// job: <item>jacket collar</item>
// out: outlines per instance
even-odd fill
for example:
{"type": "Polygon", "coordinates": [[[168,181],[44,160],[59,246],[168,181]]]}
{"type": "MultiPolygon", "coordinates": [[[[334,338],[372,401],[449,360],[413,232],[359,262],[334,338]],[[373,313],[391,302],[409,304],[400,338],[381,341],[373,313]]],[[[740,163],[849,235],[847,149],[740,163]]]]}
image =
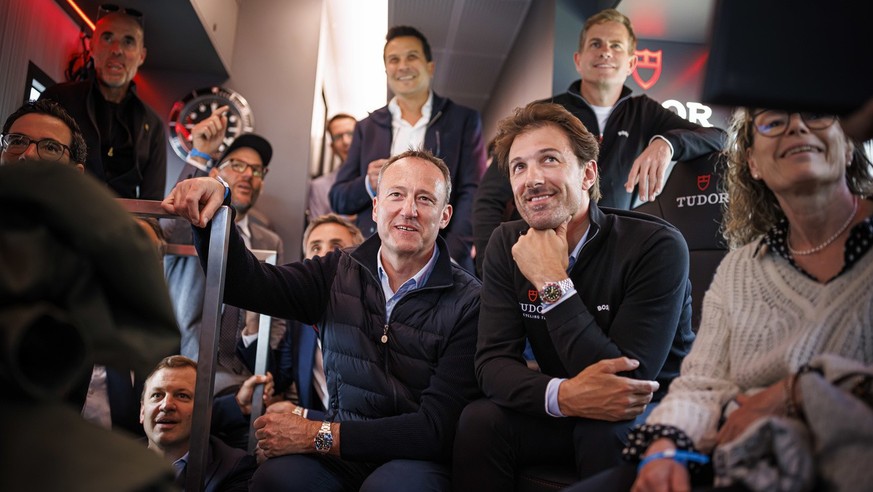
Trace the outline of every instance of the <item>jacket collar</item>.
{"type": "MultiPolygon", "coordinates": [[[[589,102],[581,95],[581,79],[574,81],[568,88],[568,93],[577,98],[588,106],[591,106],[589,102]]],[[[617,106],[620,103],[627,98],[631,96],[632,90],[624,84],[620,96],[613,107],[617,106]]]]}
{"type": "MultiPolygon", "coordinates": [[[[392,117],[387,105],[371,113],[369,117],[373,122],[382,127],[391,128],[392,117]]],[[[449,100],[438,95],[435,91],[431,91],[432,97],[432,105],[431,116],[428,124],[434,121],[445,109],[449,101],[449,100]]]]}
{"type": "MultiPolygon", "coordinates": [[[[426,283],[422,288],[438,288],[449,287],[453,285],[453,280],[451,258],[447,246],[442,238],[438,236],[436,242],[439,253],[436,264],[426,283]]],[[[377,282],[379,278],[377,262],[377,256],[382,243],[377,233],[373,235],[356,248],[350,252],[350,257],[370,273],[377,282]]]]}
{"type": "MultiPolygon", "coordinates": [[[[121,103],[122,105],[133,104],[136,109],[133,112],[133,124],[132,129],[135,130],[143,125],[146,110],[144,104],[137,95],[135,82],[132,79],[127,93],[121,103]]],[[[86,109],[94,131],[98,133],[98,140],[100,138],[95,111],[95,98],[99,97],[103,97],[98,86],[99,82],[95,76],[90,80],[91,84],[90,89],[87,93],[87,98],[86,109]]],[[[143,136],[143,132],[137,131],[133,131],[134,137],[134,145],[138,146],[143,136]]]]}

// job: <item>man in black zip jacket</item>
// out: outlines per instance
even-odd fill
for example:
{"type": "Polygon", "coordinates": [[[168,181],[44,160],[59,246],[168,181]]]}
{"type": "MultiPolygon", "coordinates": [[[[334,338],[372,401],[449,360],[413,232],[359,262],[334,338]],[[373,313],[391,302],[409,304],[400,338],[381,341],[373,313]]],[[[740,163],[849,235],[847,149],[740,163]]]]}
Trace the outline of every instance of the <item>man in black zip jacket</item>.
{"type": "Polygon", "coordinates": [[[504,223],[495,232],[488,246],[481,299],[482,311],[488,315],[480,317],[475,370],[486,399],[471,403],[463,412],[456,435],[453,472],[455,490],[512,490],[519,466],[543,464],[575,464],[580,479],[618,464],[628,429],[651,409],[667,390],[692,342],[688,249],[681,234],[667,223],[649,215],[598,207],[597,140],[577,119],[556,103],[533,103],[502,122],[497,137],[497,163],[509,175],[517,207],[524,220],[504,223]],[[526,338],[530,343],[540,370],[530,369],[522,356],[526,338]]]}
{"type": "Polygon", "coordinates": [[[134,79],[140,66],[144,63],[147,51],[144,45],[144,17],[137,11],[106,4],[97,12],[99,16],[90,46],[95,69],[92,79],[58,84],[47,89],[39,98],[53,100],[60,104],[79,124],[88,149],[85,169],[110,187],[119,197],[158,200],[164,196],[166,179],[166,131],[162,119],[137,94],[134,79]]]}
{"type": "MultiPolygon", "coordinates": [[[[319,328],[329,395],[326,421],[314,422],[293,413],[268,413],[254,422],[260,455],[266,457],[253,478],[251,490],[339,490],[446,491],[452,487],[448,468],[457,420],[465,405],[480,394],[473,371],[480,284],[477,279],[452,262],[445,242],[437,236],[452,217],[450,174],[445,164],[428,152],[409,151],[394,157],[381,167],[373,213],[379,231],[356,248],[335,251],[302,262],[278,266],[262,264],[246,248],[233,227],[229,243],[224,302],[280,318],[290,318],[319,328]]],[[[207,262],[208,221],[229,193],[215,178],[197,178],[180,182],[163,203],[166,211],[179,214],[193,223],[200,261],[207,262]]]]}
{"type": "MultiPolygon", "coordinates": [[[[574,53],[574,62],[581,79],[572,83],[567,92],[553,97],[550,101],[561,105],[580,120],[590,132],[599,137],[598,171],[603,198],[599,203],[604,206],[630,210],[638,196],[642,201],[653,200],[661,192],[670,162],[687,160],[721,150],[725,133],[719,128],[705,128],[685,120],[644,94],[634,96],[624,82],[632,74],[637,60],[635,55],[636,39],[630,20],[614,8],[599,12],[587,20],[580,34],[579,51],[574,53]]],[[[477,269],[481,275],[482,258],[491,233],[499,224],[512,195],[508,180],[503,173],[486,173],[473,204],[473,229],[477,252],[477,269]]]]}
{"type": "Polygon", "coordinates": [[[452,222],[440,233],[447,243],[452,259],[469,271],[473,271],[472,250],[472,203],[477,187],[485,168],[485,154],[479,113],[436,94],[431,87],[435,67],[429,44],[423,34],[413,27],[395,26],[388,31],[383,55],[388,84],[394,96],[388,105],[373,112],[356,126],[347,160],[341,167],[329,195],[331,206],[335,212],[348,215],[357,214],[356,224],[366,238],[376,233],[376,225],[371,216],[372,202],[377,193],[376,180],[379,170],[390,156],[412,149],[426,149],[444,161],[449,168],[454,192],[451,201],[454,211],[452,222]]]}

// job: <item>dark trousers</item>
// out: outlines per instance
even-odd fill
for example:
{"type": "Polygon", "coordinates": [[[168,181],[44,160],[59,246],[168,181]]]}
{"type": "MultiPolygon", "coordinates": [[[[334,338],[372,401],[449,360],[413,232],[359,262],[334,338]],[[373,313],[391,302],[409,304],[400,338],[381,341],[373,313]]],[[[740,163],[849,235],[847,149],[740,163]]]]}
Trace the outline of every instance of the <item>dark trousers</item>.
{"type": "Polygon", "coordinates": [[[575,467],[580,479],[585,478],[622,463],[621,452],[629,429],[645,420],[646,413],[633,421],[611,422],[578,418],[559,418],[526,415],[497,405],[489,400],[478,400],[468,405],[461,415],[455,440],[453,470],[454,489],[458,491],[513,491],[518,470],[524,466],[539,465],[553,465],[575,467]]]}
{"type": "Polygon", "coordinates": [[[251,492],[293,491],[344,492],[376,492],[380,491],[395,492],[451,492],[451,479],[448,467],[439,463],[414,460],[393,460],[381,465],[376,465],[346,461],[332,456],[306,454],[304,455],[290,455],[269,459],[260,465],[253,477],[250,487],[251,492]]]}

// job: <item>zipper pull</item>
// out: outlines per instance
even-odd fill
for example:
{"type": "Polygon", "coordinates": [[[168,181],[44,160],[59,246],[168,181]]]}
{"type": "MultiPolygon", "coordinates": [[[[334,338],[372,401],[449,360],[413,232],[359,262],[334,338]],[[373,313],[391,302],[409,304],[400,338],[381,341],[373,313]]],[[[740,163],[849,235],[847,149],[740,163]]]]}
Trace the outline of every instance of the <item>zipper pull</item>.
{"type": "Polygon", "coordinates": [[[386,344],[387,344],[388,340],[388,336],[387,334],[389,329],[389,325],[385,324],[383,328],[383,333],[381,337],[381,343],[386,344]]]}

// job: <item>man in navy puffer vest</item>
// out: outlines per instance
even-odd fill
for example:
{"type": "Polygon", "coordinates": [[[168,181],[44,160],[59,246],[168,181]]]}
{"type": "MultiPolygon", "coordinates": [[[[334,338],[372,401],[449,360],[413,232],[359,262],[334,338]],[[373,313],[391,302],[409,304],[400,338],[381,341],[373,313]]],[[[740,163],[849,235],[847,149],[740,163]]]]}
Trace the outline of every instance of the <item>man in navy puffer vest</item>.
{"type": "MultiPolygon", "coordinates": [[[[445,242],[437,235],[452,219],[450,174],[444,162],[425,151],[407,151],[390,159],[380,170],[377,195],[373,202],[373,217],[379,231],[358,247],[339,250],[301,262],[279,266],[264,265],[247,251],[237,233],[231,228],[224,302],[280,318],[290,318],[319,327],[329,391],[329,405],[325,422],[314,422],[292,413],[269,412],[254,422],[259,454],[265,459],[253,478],[251,490],[451,490],[449,463],[457,420],[465,405],[480,394],[473,370],[479,308],[479,281],[452,262],[445,242]]],[[[193,222],[200,261],[207,262],[208,222],[222,202],[229,203],[229,189],[214,178],[197,178],[180,182],[163,202],[164,208],[193,222]]]]}

